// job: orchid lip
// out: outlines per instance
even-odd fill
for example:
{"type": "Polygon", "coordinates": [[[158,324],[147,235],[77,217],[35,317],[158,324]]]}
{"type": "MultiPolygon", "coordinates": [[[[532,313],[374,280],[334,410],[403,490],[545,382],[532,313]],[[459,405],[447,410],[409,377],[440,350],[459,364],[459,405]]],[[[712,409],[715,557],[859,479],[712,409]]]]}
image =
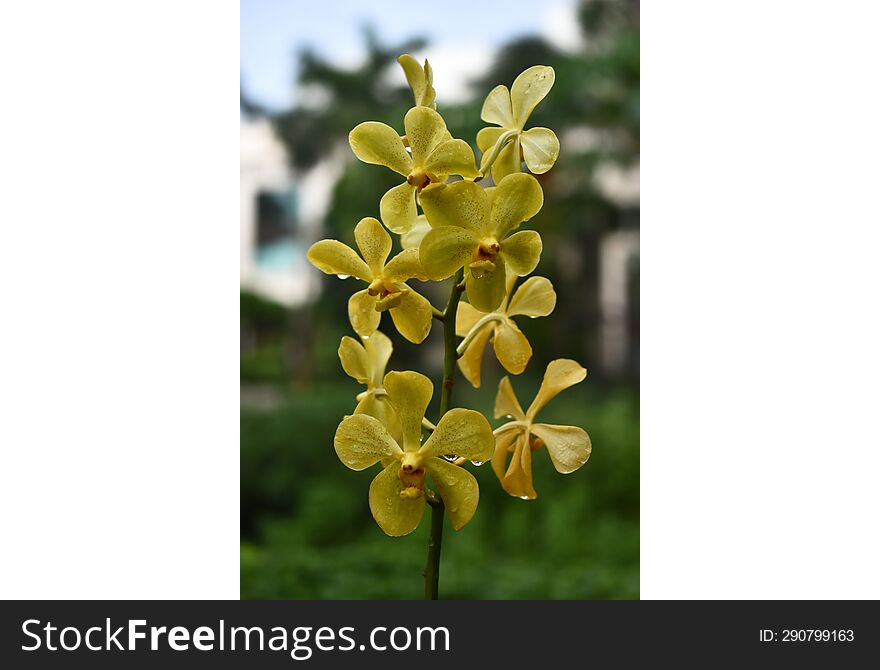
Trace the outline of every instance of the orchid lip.
{"type": "Polygon", "coordinates": [[[481,256],[490,257],[497,255],[501,247],[498,241],[494,238],[486,238],[481,241],[478,252],[481,256]]]}

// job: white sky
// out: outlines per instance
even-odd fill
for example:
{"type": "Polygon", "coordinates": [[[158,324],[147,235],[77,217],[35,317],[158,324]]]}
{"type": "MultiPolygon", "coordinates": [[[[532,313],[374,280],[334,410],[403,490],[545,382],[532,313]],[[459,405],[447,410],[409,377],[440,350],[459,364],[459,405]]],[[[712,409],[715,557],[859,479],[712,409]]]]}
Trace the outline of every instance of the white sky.
{"type": "Polygon", "coordinates": [[[538,33],[562,48],[574,48],[579,39],[574,13],[576,0],[490,0],[486,1],[448,0],[444,2],[416,2],[400,0],[375,0],[369,5],[363,0],[241,0],[241,69],[245,91],[258,102],[274,109],[286,108],[295,100],[295,53],[306,44],[341,64],[356,64],[364,53],[361,26],[370,22],[383,43],[396,43],[419,35],[429,39],[429,48],[415,56],[430,58],[435,71],[435,84],[440,102],[455,102],[464,98],[466,81],[482,73],[495,49],[515,37],[538,33]]]}

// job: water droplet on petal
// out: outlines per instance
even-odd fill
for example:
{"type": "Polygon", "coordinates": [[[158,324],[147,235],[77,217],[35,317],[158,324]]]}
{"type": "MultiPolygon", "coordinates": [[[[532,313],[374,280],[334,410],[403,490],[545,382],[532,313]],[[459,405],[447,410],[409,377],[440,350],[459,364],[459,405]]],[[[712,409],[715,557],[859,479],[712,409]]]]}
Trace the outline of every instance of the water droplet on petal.
{"type": "Polygon", "coordinates": [[[528,500],[530,499],[529,496],[525,495],[519,496],[519,498],[523,500],[528,500]]]}
{"type": "Polygon", "coordinates": [[[457,456],[453,455],[444,455],[443,458],[449,462],[453,462],[457,460],[457,456]]]}
{"type": "Polygon", "coordinates": [[[484,464],[486,462],[484,461],[471,461],[471,462],[473,465],[478,467],[484,464]]]}
{"type": "Polygon", "coordinates": [[[513,416],[509,414],[508,414],[504,416],[506,417],[505,418],[509,420],[513,419],[513,416]]]}
{"type": "Polygon", "coordinates": [[[349,278],[350,276],[351,275],[343,274],[337,274],[337,277],[340,279],[344,280],[349,278]]]}

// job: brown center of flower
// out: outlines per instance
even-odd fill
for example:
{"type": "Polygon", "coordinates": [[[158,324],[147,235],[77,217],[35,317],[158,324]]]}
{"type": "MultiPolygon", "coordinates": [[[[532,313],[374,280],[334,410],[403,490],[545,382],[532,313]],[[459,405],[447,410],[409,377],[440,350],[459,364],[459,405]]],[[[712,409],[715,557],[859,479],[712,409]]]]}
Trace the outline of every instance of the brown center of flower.
{"type": "Polygon", "coordinates": [[[410,173],[407,177],[407,183],[415,187],[419,191],[420,191],[431,183],[439,181],[436,175],[429,172],[418,169],[410,173]]]}
{"type": "Polygon", "coordinates": [[[397,287],[392,283],[386,281],[380,277],[373,280],[369,285],[367,289],[368,294],[372,296],[379,296],[383,298],[389,295],[389,294],[398,292],[397,287]]]}
{"type": "Polygon", "coordinates": [[[541,448],[544,444],[542,440],[534,435],[529,435],[529,444],[530,450],[533,452],[541,448]]]}
{"type": "Polygon", "coordinates": [[[425,470],[421,465],[420,460],[416,453],[412,452],[405,452],[398,475],[403,487],[400,493],[401,497],[411,499],[421,497],[424,493],[425,470]]]}
{"type": "Polygon", "coordinates": [[[371,282],[367,289],[367,293],[371,296],[378,298],[375,307],[376,311],[384,311],[399,306],[407,289],[394,282],[387,281],[380,276],[371,282]]]}
{"type": "Polygon", "coordinates": [[[499,252],[501,247],[498,241],[493,237],[482,239],[475,255],[474,261],[486,260],[494,262],[496,257],[499,252]]]}

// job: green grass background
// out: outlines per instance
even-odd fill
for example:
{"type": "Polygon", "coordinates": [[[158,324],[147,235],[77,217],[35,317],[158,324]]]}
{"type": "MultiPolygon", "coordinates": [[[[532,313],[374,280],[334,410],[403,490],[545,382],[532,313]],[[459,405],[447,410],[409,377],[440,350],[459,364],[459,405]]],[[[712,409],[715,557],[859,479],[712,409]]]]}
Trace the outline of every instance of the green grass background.
{"type": "MultiPolygon", "coordinates": [[[[472,469],[480,484],[481,500],[474,519],[458,533],[446,524],[441,566],[440,597],[460,599],[564,599],[637,598],[639,594],[638,400],[632,388],[592,388],[588,380],[562,393],[541,412],[540,421],[582,425],[593,439],[593,454],[585,466],[573,474],[561,475],[554,470],[544,449],[534,454],[534,480],[540,498],[531,502],[509,497],[501,488],[488,464],[472,469]]],[[[265,410],[241,409],[241,478],[242,486],[241,597],[247,599],[405,599],[422,597],[429,512],[415,532],[403,538],[387,538],[369,515],[367,488],[379,465],[362,472],[351,472],[337,460],[331,439],[340,418],[354,408],[354,396],[361,388],[352,379],[286,395],[279,407],[265,410]]],[[[486,386],[478,392],[459,382],[456,403],[491,414],[495,386],[486,386]]],[[[528,404],[540,381],[537,377],[520,376],[512,379],[522,402],[528,404]]]]}

